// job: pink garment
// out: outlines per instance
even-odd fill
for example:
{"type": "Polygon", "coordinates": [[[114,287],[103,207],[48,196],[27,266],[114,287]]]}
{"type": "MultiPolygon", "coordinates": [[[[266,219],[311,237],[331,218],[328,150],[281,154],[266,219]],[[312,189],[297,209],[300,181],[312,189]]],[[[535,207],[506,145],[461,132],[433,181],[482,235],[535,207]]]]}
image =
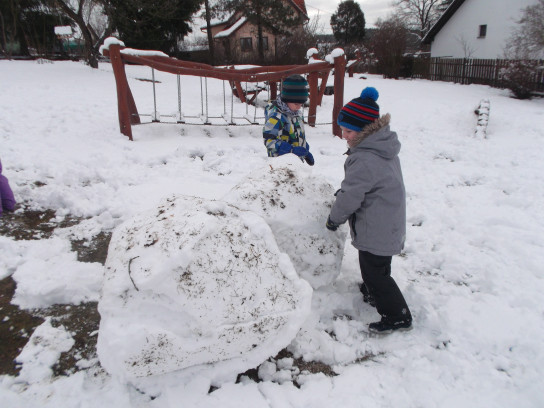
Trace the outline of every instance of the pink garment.
{"type": "Polygon", "coordinates": [[[16,203],[13,192],[9,184],[8,180],[2,173],[2,165],[0,160],[0,199],[1,203],[0,208],[0,216],[4,210],[9,211],[13,211],[16,203]]]}

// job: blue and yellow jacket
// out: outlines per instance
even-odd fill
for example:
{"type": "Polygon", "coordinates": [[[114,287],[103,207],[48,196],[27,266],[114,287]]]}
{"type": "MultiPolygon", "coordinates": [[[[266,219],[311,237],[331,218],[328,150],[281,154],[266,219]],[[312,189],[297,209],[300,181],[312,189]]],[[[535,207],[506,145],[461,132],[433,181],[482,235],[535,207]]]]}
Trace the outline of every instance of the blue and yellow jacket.
{"type": "Polygon", "coordinates": [[[269,157],[275,157],[279,155],[277,150],[281,142],[287,142],[294,147],[297,146],[307,147],[304,128],[303,119],[298,113],[293,112],[280,100],[269,103],[265,109],[265,124],[263,130],[264,143],[269,157]]]}

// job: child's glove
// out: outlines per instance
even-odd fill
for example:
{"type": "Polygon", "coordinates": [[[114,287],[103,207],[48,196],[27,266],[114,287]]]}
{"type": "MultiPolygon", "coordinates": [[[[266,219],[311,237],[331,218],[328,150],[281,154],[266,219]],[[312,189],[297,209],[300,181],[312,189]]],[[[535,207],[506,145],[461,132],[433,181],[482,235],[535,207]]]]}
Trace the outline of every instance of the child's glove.
{"type": "Polygon", "coordinates": [[[313,155],[309,152],[308,153],[304,158],[305,162],[311,166],[312,166],[316,163],[315,162],[313,155]]]}
{"type": "Polygon", "coordinates": [[[292,153],[302,158],[308,155],[309,154],[309,150],[307,148],[300,146],[296,146],[292,148],[292,153]]]}
{"type": "Polygon", "coordinates": [[[288,142],[282,141],[277,148],[277,152],[280,156],[291,152],[292,150],[292,146],[288,142]]]}
{"type": "Polygon", "coordinates": [[[330,216],[329,216],[326,223],[326,228],[331,231],[336,231],[338,229],[339,225],[331,221],[330,216]]]}

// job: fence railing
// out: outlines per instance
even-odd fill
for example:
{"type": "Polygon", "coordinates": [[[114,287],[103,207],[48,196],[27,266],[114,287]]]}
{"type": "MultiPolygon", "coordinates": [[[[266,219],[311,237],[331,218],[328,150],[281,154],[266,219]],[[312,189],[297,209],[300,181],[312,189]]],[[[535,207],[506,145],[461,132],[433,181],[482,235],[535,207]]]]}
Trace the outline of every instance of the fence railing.
{"type": "MultiPolygon", "coordinates": [[[[254,67],[236,70],[227,68],[216,67],[201,63],[179,60],[157,51],[126,49],[119,40],[110,37],[101,49],[103,55],[110,58],[116,82],[120,131],[133,141],[131,125],[141,124],[140,118],[133,95],[128,82],[125,70],[125,64],[135,64],[147,66],[162,72],[173,74],[217,79],[231,82],[233,89],[241,100],[247,103],[246,96],[240,82],[249,82],[253,83],[268,82],[271,88],[271,100],[275,99],[277,94],[277,82],[293,74],[303,74],[308,76],[309,90],[309,105],[308,122],[309,126],[315,126],[317,106],[321,104],[321,99],[325,91],[329,74],[334,68],[334,102],[332,114],[332,133],[340,138],[342,133],[336,119],[343,105],[345,67],[346,59],[343,53],[335,56],[332,61],[325,61],[302,65],[254,67]],[[321,86],[317,83],[321,78],[321,86]]],[[[153,122],[160,122],[155,110],[153,116],[153,122]]],[[[180,90],[178,85],[178,102],[180,97],[180,90]]],[[[230,124],[235,124],[231,117],[230,124]]],[[[183,116],[180,110],[179,117],[183,116]]]]}
{"type": "MultiPolygon", "coordinates": [[[[463,84],[481,84],[499,88],[505,88],[506,84],[502,73],[504,69],[508,67],[511,61],[504,59],[479,59],[457,58],[416,58],[413,63],[412,72],[412,77],[425,79],[451,82],[463,84]]],[[[539,69],[533,76],[529,82],[533,85],[533,91],[538,92],[544,92],[544,69],[539,69]]],[[[544,59],[537,62],[542,66],[544,65],[544,59]]]]}

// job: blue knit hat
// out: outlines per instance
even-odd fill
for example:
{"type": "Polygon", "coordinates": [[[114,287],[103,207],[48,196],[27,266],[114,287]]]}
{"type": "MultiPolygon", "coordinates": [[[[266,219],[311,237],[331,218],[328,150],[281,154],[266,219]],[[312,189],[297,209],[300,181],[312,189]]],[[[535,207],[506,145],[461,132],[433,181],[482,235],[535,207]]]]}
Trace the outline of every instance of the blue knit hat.
{"type": "Polygon", "coordinates": [[[379,107],[376,102],[379,96],[378,91],[373,87],[367,87],[362,92],[359,98],[356,98],[352,100],[341,109],[336,122],[342,127],[359,132],[367,125],[375,121],[380,116],[379,107]]]}
{"type": "Polygon", "coordinates": [[[309,93],[308,88],[308,83],[304,77],[300,75],[292,75],[282,80],[281,99],[286,103],[301,103],[303,104],[307,101],[309,93]]]}

